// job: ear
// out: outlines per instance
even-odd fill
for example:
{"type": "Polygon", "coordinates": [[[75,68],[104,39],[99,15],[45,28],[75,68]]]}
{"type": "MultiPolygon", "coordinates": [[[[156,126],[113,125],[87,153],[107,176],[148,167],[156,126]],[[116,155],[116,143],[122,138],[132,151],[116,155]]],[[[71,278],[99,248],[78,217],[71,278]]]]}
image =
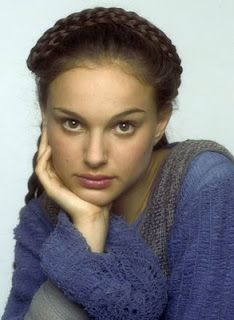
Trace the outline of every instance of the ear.
{"type": "Polygon", "coordinates": [[[155,132],[155,144],[160,140],[165,132],[167,126],[171,116],[172,112],[172,107],[170,106],[164,106],[158,113],[157,122],[155,132]]]}

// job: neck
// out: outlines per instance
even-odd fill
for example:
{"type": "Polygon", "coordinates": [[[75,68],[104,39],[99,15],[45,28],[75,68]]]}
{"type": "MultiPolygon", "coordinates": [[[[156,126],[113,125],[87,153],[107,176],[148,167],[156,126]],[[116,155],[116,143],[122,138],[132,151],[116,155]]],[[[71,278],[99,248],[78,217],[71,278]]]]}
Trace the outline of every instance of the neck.
{"type": "Polygon", "coordinates": [[[153,152],[151,160],[146,170],[139,181],[133,188],[131,188],[127,191],[114,202],[112,207],[114,212],[121,215],[128,223],[133,223],[141,212],[144,210],[147,204],[151,189],[154,179],[157,174],[162,163],[168,153],[168,149],[161,149],[153,152]],[[135,200],[138,199],[138,201],[135,200]]]}

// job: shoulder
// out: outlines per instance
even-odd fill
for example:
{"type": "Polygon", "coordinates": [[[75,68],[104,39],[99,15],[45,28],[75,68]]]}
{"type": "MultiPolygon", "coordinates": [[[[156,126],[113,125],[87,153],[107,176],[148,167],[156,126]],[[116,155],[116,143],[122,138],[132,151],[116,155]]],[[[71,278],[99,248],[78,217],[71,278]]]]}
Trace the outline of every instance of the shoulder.
{"type": "Polygon", "coordinates": [[[217,225],[221,226],[228,221],[227,230],[234,224],[233,208],[234,198],[234,162],[223,154],[207,151],[196,156],[189,165],[187,172],[185,176],[178,196],[174,214],[174,222],[172,228],[172,235],[178,234],[179,230],[184,234],[186,234],[201,224],[204,226],[207,225],[211,225],[211,220],[217,227],[217,225]]]}
{"type": "Polygon", "coordinates": [[[234,164],[233,160],[232,160],[225,155],[221,153],[212,151],[204,151],[197,155],[191,162],[187,175],[200,177],[217,175],[217,176],[225,174],[232,172],[233,173],[234,168],[234,164]]]}
{"type": "Polygon", "coordinates": [[[228,157],[218,152],[205,151],[199,154],[191,161],[183,180],[180,191],[178,195],[174,215],[174,222],[171,229],[170,236],[171,240],[177,238],[179,234],[183,239],[183,247],[191,236],[195,234],[199,237],[199,233],[202,229],[207,236],[212,237],[218,232],[219,236],[226,229],[225,237],[230,237],[230,229],[234,224],[233,206],[234,200],[234,162],[228,157]]]}
{"type": "Polygon", "coordinates": [[[44,225],[49,226],[50,225],[44,209],[43,206],[42,198],[40,197],[38,198],[34,198],[29,201],[26,205],[22,207],[19,213],[19,222],[18,226],[27,223],[32,223],[35,221],[37,221],[44,225]]]}
{"type": "Polygon", "coordinates": [[[17,225],[14,229],[14,236],[15,240],[19,242],[33,251],[36,248],[41,244],[50,233],[53,229],[53,226],[49,222],[44,211],[40,197],[36,198],[30,200],[29,203],[22,207],[19,213],[19,220],[17,225]]]}
{"type": "Polygon", "coordinates": [[[204,151],[195,156],[191,162],[184,177],[183,182],[181,187],[180,198],[181,200],[186,201],[190,195],[194,194],[203,188],[208,188],[215,185],[223,185],[224,188],[231,183],[234,188],[234,161],[225,155],[221,153],[212,151],[204,151]]]}

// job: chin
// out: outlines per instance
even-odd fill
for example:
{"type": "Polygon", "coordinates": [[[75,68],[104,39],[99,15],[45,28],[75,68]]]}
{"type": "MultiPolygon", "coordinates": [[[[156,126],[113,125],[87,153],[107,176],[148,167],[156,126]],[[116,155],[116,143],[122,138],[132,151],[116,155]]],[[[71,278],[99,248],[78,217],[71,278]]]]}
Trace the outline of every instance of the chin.
{"type": "Polygon", "coordinates": [[[113,197],[109,196],[111,195],[101,194],[105,192],[102,191],[92,190],[83,191],[77,190],[72,191],[80,198],[85,201],[99,207],[103,207],[108,205],[113,201],[113,197]]]}

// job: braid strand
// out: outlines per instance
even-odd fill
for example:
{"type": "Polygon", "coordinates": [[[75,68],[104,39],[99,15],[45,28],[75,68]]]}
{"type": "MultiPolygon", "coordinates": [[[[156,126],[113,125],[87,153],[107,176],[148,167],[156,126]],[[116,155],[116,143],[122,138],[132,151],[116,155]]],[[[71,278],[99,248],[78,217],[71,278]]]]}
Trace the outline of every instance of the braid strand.
{"type": "Polygon", "coordinates": [[[45,32],[32,49],[27,60],[27,66],[31,71],[36,72],[38,67],[47,59],[60,44],[73,34],[75,34],[79,29],[102,24],[111,24],[120,25],[125,27],[136,33],[142,38],[153,46],[159,46],[164,55],[180,68],[179,73],[182,73],[182,67],[180,67],[181,61],[177,54],[176,49],[169,38],[159,29],[147,20],[139,16],[134,12],[128,12],[121,8],[108,8],[98,7],[93,9],[87,9],[80,12],[76,12],[70,15],[66,18],[61,19],[56,22],[54,26],[45,32]]]}

